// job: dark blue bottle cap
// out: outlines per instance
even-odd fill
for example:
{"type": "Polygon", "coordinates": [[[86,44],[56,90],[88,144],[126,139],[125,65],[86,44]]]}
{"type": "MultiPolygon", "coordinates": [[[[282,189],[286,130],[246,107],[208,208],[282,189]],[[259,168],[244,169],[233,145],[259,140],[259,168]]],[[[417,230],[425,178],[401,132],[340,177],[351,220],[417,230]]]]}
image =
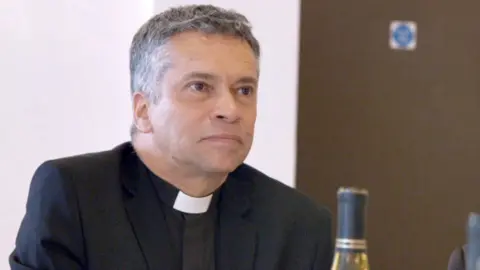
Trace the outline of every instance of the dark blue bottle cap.
{"type": "Polygon", "coordinates": [[[366,189],[351,187],[342,187],[337,191],[338,210],[337,239],[365,240],[366,236],[366,212],[367,200],[369,195],[366,189]]]}

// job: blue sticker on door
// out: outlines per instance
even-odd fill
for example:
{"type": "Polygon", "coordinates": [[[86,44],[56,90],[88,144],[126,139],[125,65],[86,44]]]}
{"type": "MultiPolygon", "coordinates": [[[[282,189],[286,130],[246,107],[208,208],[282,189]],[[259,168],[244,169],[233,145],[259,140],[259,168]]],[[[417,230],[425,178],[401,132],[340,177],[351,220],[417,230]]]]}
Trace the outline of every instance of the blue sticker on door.
{"type": "Polygon", "coordinates": [[[390,35],[389,40],[390,48],[396,50],[415,50],[417,46],[417,23],[410,21],[392,21],[390,24],[390,35]]]}

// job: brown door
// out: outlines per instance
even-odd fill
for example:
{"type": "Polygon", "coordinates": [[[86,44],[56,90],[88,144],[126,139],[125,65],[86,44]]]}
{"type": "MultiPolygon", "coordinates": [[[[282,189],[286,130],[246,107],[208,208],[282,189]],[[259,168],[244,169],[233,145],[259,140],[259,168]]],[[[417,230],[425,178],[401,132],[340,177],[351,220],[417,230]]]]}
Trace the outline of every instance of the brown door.
{"type": "Polygon", "coordinates": [[[297,188],[325,204],[336,214],[336,189],[342,185],[354,185],[369,188],[371,196],[368,211],[368,229],[369,251],[372,268],[393,270],[416,269],[446,269],[450,252],[465,241],[465,223],[469,211],[480,211],[480,0],[456,1],[380,0],[364,1],[302,0],[298,133],[297,188]],[[418,28],[418,43],[415,51],[397,51],[389,48],[389,27],[392,20],[416,21],[418,28]]]}

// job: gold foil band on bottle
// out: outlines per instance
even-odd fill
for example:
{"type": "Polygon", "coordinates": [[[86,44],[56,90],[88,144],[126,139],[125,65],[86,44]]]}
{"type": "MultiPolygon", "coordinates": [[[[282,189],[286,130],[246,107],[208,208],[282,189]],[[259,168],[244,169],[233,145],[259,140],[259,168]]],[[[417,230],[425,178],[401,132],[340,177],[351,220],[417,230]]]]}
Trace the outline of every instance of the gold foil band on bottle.
{"type": "Polygon", "coordinates": [[[336,248],[338,249],[357,250],[366,250],[367,248],[367,241],[363,239],[341,239],[337,238],[336,241],[336,248]]]}
{"type": "Polygon", "coordinates": [[[354,187],[341,187],[337,190],[337,194],[344,193],[348,193],[359,194],[367,196],[369,195],[369,193],[367,189],[354,187]]]}

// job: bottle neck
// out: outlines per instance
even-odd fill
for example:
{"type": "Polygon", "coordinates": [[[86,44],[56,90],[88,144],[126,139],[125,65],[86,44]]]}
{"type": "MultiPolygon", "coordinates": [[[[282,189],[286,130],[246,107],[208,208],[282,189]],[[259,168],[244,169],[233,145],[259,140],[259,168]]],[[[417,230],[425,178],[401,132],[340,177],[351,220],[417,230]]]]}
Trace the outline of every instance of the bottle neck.
{"type": "Polygon", "coordinates": [[[367,196],[362,194],[350,193],[342,193],[338,195],[338,221],[336,245],[337,250],[362,252],[367,249],[366,232],[365,227],[366,215],[365,211],[366,206],[367,196]]]}

